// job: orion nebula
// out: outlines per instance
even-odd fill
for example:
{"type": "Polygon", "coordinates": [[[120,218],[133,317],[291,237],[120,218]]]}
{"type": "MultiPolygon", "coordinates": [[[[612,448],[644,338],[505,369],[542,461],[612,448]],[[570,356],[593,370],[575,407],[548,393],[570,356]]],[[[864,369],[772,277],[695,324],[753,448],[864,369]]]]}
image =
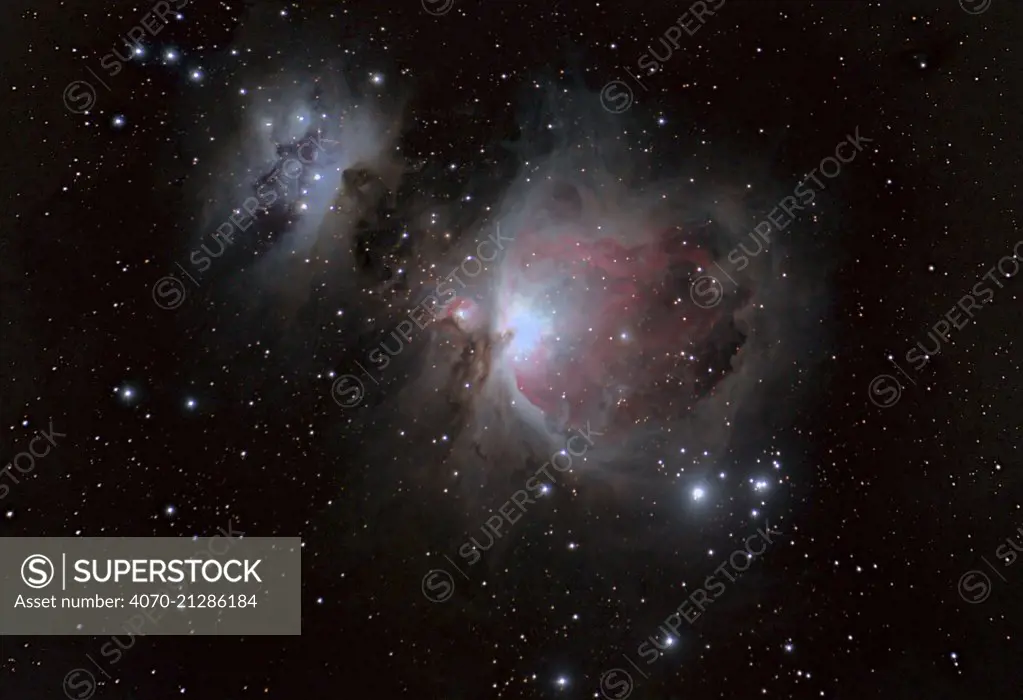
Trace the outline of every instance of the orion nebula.
{"type": "MultiPolygon", "coordinates": [[[[520,127],[518,170],[501,185],[474,175],[464,190],[484,193],[487,201],[467,210],[465,191],[453,203],[424,200],[414,186],[381,183],[372,158],[363,158],[359,178],[347,173],[316,240],[354,243],[356,266],[383,260],[382,278],[360,313],[373,316],[375,329],[328,374],[360,383],[350,388],[358,404],[345,413],[346,424],[367,426],[402,415],[403,432],[426,431],[442,453],[413,478],[442,483],[456,472],[460,490],[483,507],[516,483],[523,464],[548,458],[574,432],[590,430],[605,436],[567,472],[571,480],[610,483],[616,490],[653,487],[666,477],[656,463],[683,454],[697,473],[712,475],[743,450],[762,455],[765,447],[752,437],[765,424],[786,418],[788,395],[767,400],[763,390],[781,374],[781,348],[812,345],[812,307],[823,298],[822,270],[803,271],[789,241],[777,240],[709,301],[694,293],[694,286],[746,236],[765,204],[745,196],[737,185],[694,186],[685,174],[699,164],[650,170],[633,151],[614,147],[617,127],[579,108],[594,96],[583,91],[542,106],[564,124],[580,124],[581,138],[569,131],[539,151],[528,119],[520,127]],[[376,196],[361,199],[357,210],[337,204],[357,197],[353,182],[377,182],[376,196]],[[736,419],[743,411],[759,426],[736,437],[736,419]],[[772,418],[760,415],[770,402],[772,418]],[[795,285],[787,268],[801,276],[795,285]]],[[[783,183],[757,183],[765,202],[783,183]]],[[[407,162],[401,179],[413,181],[423,175],[407,162]]]]}

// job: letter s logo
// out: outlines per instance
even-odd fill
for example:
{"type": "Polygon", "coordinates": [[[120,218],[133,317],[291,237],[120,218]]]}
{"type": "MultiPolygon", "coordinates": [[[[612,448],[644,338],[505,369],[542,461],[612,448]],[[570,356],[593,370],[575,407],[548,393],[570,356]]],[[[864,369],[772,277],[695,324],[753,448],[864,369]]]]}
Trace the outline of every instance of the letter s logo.
{"type": "Polygon", "coordinates": [[[48,557],[40,554],[34,554],[26,558],[23,563],[21,569],[21,576],[26,585],[34,589],[39,589],[44,588],[52,582],[55,574],[55,570],[54,566],[48,557]]]}
{"type": "Polygon", "coordinates": [[[441,569],[435,569],[428,572],[424,577],[422,583],[422,591],[428,600],[435,603],[444,602],[451,598],[454,592],[454,584],[453,577],[447,572],[441,569]]]}

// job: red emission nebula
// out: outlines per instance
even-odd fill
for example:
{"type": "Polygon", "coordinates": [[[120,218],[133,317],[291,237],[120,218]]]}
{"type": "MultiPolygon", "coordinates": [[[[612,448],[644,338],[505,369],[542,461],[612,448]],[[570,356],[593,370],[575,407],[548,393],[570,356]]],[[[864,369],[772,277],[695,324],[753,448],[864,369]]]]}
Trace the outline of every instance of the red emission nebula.
{"type": "Polygon", "coordinates": [[[682,401],[689,407],[707,388],[708,379],[700,376],[699,349],[721,314],[719,309],[702,309],[691,303],[687,289],[693,274],[708,267],[712,260],[708,251],[686,242],[676,229],[649,236],[647,243],[629,247],[609,237],[596,239],[579,231],[561,231],[555,236],[528,229],[517,236],[502,266],[502,284],[499,292],[496,331],[509,340],[501,345],[501,362],[509,362],[518,391],[559,429],[593,426],[624,429],[668,411],[676,415],[682,401]]]}

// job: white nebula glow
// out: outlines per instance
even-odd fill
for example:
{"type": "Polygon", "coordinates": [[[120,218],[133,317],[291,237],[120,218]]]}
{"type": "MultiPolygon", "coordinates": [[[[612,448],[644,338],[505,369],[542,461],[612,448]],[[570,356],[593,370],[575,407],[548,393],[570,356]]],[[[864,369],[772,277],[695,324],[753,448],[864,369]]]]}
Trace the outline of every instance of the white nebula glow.
{"type": "Polygon", "coordinates": [[[507,350],[515,360],[524,360],[537,349],[542,339],[553,332],[553,323],[520,298],[513,301],[511,306],[504,319],[499,332],[511,334],[507,350]]]}

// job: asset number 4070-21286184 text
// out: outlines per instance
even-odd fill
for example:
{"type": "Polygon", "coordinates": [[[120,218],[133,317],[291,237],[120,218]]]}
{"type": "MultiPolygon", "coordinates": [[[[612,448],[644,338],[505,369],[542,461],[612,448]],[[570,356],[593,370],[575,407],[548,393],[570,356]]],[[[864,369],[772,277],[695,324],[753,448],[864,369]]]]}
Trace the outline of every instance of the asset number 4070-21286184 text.
{"type": "Polygon", "coordinates": [[[129,602],[129,606],[141,608],[206,608],[215,609],[256,607],[257,603],[255,594],[246,595],[224,594],[193,594],[172,596],[165,594],[135,594],[129,602]]]}

